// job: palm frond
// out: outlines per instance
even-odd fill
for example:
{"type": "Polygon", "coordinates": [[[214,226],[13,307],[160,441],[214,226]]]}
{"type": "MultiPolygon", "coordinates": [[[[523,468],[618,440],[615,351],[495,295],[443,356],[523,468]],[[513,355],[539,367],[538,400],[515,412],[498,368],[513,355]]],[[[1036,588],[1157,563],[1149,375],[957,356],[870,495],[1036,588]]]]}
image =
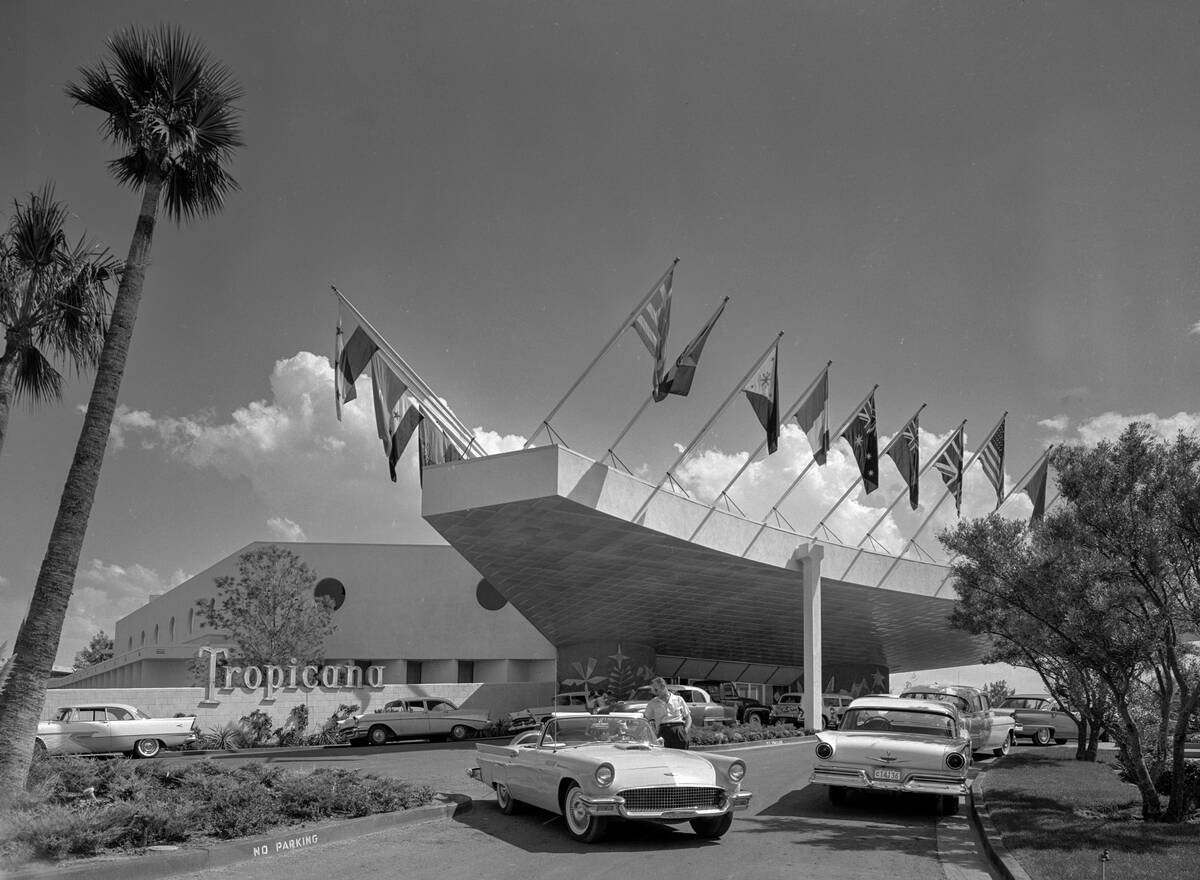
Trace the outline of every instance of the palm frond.
{"type": "Polygon", "coordinates": [[[23,403],[30,409],[43,402],[60,400],[62,392],[62,377],[35,345],[23,345],[18,348],[16,360],[17,364],[14,380],[14,399],[23,403]]]}
{"type": "Polygon", "coordinates": [[[239,186],[222,166],[230,161],[236,148],[242,146],[237,103],[244,94],[227,67],[211,58],[201,44],[176,27],[163,25],[152,31],[130,26],[117,32],[107,40],[108,56],[93,68],[81,68],[82,85],[68,84],[67,94],[77,102],[100,110],[108,116],[102,128],[107,136],[128,151],[108,166],[120,184],[140,188],[157,175],[162,175],[164,207],[176,222],[219,211],[225,195],[239,186]]]}

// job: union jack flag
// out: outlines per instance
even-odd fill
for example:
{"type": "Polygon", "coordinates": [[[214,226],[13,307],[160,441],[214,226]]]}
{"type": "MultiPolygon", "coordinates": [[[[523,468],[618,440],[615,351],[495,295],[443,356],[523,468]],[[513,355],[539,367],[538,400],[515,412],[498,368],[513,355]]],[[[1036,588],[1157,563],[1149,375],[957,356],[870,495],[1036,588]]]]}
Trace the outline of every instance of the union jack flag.
{"type": "Polygon", "coordinates": [[[633,320],[632,325],[654,359],[654,368],[652,380],[652,393],[656,393],[664,380],[665,364],[665,348],[669,329],[673,278],[673,266],[633,320]]]}
{"type": "Polygon", "coordinates": [[[940,473],[944,482],[955,498],[956,513],[961,516],[962,485],[963,469],[963,429],[960,425],[952,439],[934,461],[933,465],[940,473]]]}
{"type": "Polygon", "coordinates": [[[850,443],[860,470],[866,495],[875,490],[878,485],[878,458],[876,408],[873,391],[852,419],[842,435],[845,440],[850,443]]]}
{"type": "Polygon", "coordinates": [[[992,436],[981,452],[981,466],[985,474],[996,489],[997,495],[997,510],[1003,500],[1004,488],[1005,423],[1002,419],[992,436]]]}
{"type": "Polygon", "coordinates": [[[892,458],[909,489],[910,506],[914,510],[918,508],[919,466],[919,415],[915,415],[890,442],[883,452],[892,458]]]}

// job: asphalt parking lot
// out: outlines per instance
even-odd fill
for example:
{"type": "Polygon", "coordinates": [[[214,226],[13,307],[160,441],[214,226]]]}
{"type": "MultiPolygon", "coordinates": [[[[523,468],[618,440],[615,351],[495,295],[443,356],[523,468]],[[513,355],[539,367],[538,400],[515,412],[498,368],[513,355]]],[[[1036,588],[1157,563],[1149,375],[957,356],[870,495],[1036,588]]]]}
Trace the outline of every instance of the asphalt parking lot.
{"type": "MultiPolygon", "coordinates": [[[[385,830],[350,840],[178,876],[194,880],[224,878],[275,880],[300,877],[388,876],[522,880],[533,877],[609,880],[626,872],[663,880],[730,877],[822,880],[885,876],[892,880],[923,880],[940,877],[975,880],[994,877],[963,813],[955,817],[938,817],[924,797],[863,796],[840,808],[830,805],[824,787],[807,785],[813,759],[811,739],[745,746],[738,751],[748,764],[746,787],[755,793],[749,810],[739,814],[728,834],[718,842],[699,839],[687,828],[641,823],[616,823],[604,841],[591,845],[577,843],[567,835],[560,817],[530,807],[508,817],[500,812],[491,793],[465,775],[473,763],[474,743],[411,743],[364,749],[346,748],[221,756],[216,760],[258,760],[299,769],[332,766],[390,775],[473,799],[472,807],[450,818],[385,830]]],[[[172,761],[197,759],[171,756],[172,761]]]]}

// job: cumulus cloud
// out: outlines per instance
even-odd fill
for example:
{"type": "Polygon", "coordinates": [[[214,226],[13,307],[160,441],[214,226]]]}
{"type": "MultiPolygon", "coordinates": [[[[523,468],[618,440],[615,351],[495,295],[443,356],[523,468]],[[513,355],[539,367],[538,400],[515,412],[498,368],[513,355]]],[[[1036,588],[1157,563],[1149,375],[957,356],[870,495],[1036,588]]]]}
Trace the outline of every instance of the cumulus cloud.
{"type": "Polygon", "coordinates": [[[1068,416],[1064,414],[1060,414],[1051,418],[1040,420],[1036,424],[1057,435],[1063,434],[1069,426],[1070,420],[1068,416]]]}
{"type": "Polygon", "coordinates": [[[1100,415],[1081,421],[1076,429],[1076,441],[1092,446],[1102,440],[1116,440],[1131,421],[1135,421],[1147,423],[1153,432],[1165,439],[1173,439],[1180,431],[1193,432],[1200,430],[1200,413],[1193,414],[1181,412],[1168,416],[1161,416],[1151,413],[1135,415],[1125,415],[1114,412],[1107,412],[1100,415]]]}
{"type": "MultiPolygon", "coordinates": [[[[358,398],[342,406],[342,422],[337,420],[331,398],[333,372],[327,357],[303,351],[275,363],[269,378],[270,398],[249,402],[223,419],[210,410],[174,417],[121,409],[117,421],[122,445],[135,441],[193,469],[213,471],[230,480],[246,479],[272,512],[267,527],[282,540],[381,542],[434,541],[438,536],[420,518],[420,491],[414,438],[397,468],[397,483],[390,482],[385,455],[376,430],[368,375],[362,376],[356,386],[358,398]]],[[[526,438],[477,426],[472,433],[488,455],[522,448],[526,438]]]]}
{"type": "Polygon", "coordinates": [[[302,542],[307,540],[304,530],[296,523],[285,517],[272,517],[267,520],[268,528],[274,537],[284,541],[295,542],[302,542]]]}
{"type": "Polygon", "coordinates": [[[57,665],[72,666],[74,654],[102,629],[113,636],[113,622],[144,605],[152,595],[164,593],[183,582],[187,577],[181,569],[164,578],[155,571],[138,564],[124,566],[93,559],[78,569],[74,588],[63,627],[57,665]]]}
{"type": "Polygon", "coordinates": [[[1192,335],[1200,335],[1200,321],[1198,321],[1191,326],[1189,333],[1192,335]]]}

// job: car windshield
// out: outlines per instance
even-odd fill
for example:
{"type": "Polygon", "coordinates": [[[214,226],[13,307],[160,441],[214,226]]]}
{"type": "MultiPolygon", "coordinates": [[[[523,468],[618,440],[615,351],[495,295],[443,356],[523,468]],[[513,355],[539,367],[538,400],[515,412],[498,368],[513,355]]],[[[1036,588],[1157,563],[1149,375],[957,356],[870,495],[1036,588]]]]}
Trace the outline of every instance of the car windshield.
{"type": "Polygon", "coordinates": [[[954,718],[937,712],[857,707],[847,710],[840,721],[839,732],[889,733],[904,735],[918,735],[951,738],[955,736],[956,726],[954,718]]]}
{"type": "Polygon", "coordinates": [[[906,699],[915,699],[946,703],[954,706],[963,711],[969,711],[969,702],[964,698],[955,694],[938,691],[906,691],[900,696],[906,699]]]}
{"type": "Polygon", "coordinates": [[[648,745],[657,742],[646,719],[609,716],[592,716],[588,717],[551,719],[546,725],[541,742],[542,747],[578,746],[599,743],[615,743],[648,745]]]}
{"type": "Polygon", "coordinates": [[[1017,709],[1040,709],[1045,708],[1043,700],[1034,698],[1017,698],[1011,697],[1005,699],[1001,704],[1000,708],[1017,709]]]}

